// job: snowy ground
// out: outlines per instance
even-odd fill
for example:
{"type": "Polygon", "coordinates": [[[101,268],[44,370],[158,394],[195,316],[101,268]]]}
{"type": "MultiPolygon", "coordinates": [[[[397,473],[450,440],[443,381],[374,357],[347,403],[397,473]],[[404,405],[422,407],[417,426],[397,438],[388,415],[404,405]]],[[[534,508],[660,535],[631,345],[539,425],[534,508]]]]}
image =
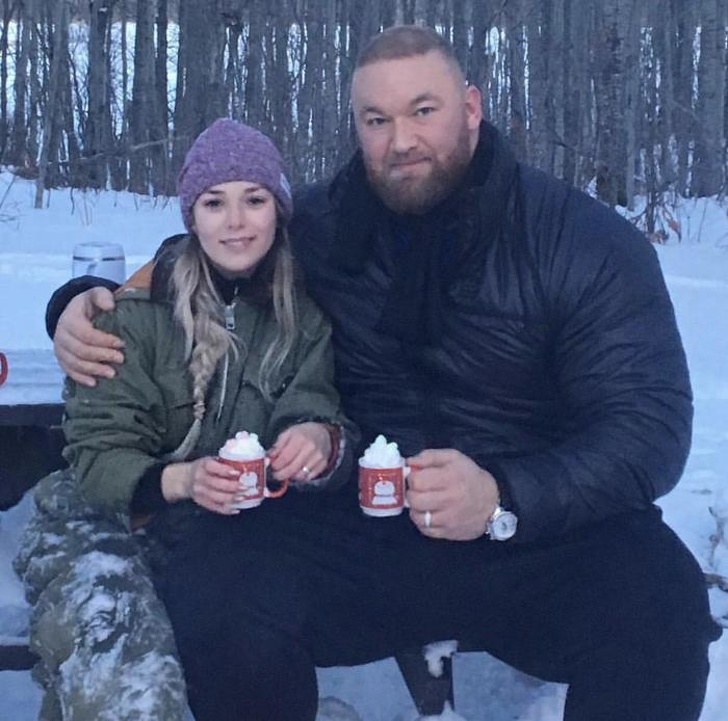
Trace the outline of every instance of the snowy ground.
{"type": "MultiPolygon", "coordinates": [[[[728,219],[725,204],[684,201],[672,211],[682,230],[681,241],[672,235],[668,244],[657,249],[676,309],[691,368],[696,408],[693,448],[681,484],[661,502],[667,520],[690,547],[705,571],[728,578],[728,538],[717,538],[715,516],[728,520],[728,279],[728,219]]],[[[44,307],[51,291],[70,277],[74,244],[97,240],[121,243],[126,253],[128,273],[148,259],[164,236],[182,230],[177,205],[124,194],[90,194],[52,191],[43,210],[32,210],[33,187],[0,172],[0,350],[47,350],[51,347],[43,326],[44,307]]],[[[562,716],[564,688],[522,676],[483,654],[463,654],[455,657],[456,703],[458,714],[469,721],[557,721],[562,716]]],[[[351,708],[349,717],[341,703],[327,699],[322,703],[321,720],[410,721],[416,714],[393,661],[388,660],[354,669],[321,671],[321,697],[339,697],[351,708]]],[[[0,639],[21,636],[25,633],[26,611],[20,587],[10,568],[18,533],[28,509],[27,501],[0,515],[0,639]]],[[[0,720],[27,721],[37,718],[40,695],[27,672],[0,672],[0,720]]],[[[728,704],[728,633],[711,648],[711,673],[702,721],[725,721],[728,704]]],[[[728,628],[728,593],[712,588],[711,601],[714,616],[728,628]]]]}

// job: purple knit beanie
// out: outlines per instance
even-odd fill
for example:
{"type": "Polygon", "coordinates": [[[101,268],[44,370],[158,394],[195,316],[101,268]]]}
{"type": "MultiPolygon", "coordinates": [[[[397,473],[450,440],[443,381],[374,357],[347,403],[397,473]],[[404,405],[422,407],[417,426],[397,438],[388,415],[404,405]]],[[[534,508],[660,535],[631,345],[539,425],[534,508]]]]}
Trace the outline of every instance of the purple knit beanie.
{"type": "Polygon", "coordinates": [[[193,206],[198,197],[206,190],[215,185],[232,181],[245,181],[259,184],[269,190],[279,202],[285,223],[290,219],[293,209],[290,186],[285,174],[282,158],[276,147],[265,134],[246,125],[223,117],[215,121],[199,135],[189,150],[178,178],[178,195],[184,223],[189,232],[193,229],[193,206]]]}

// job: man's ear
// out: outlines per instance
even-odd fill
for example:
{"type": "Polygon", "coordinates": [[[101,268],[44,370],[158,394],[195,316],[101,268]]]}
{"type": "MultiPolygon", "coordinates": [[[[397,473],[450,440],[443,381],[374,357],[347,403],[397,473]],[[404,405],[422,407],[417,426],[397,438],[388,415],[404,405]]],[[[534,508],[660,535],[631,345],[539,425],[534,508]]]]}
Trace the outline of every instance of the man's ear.
{"type": "Polygon", "coordinates": [[[465,102],[467,126],[471,131],[478,129],[483,118],[482,99],[482,95],[480,89],[476,86],[472,84],[468,84],[466,88],[465,102]]]}

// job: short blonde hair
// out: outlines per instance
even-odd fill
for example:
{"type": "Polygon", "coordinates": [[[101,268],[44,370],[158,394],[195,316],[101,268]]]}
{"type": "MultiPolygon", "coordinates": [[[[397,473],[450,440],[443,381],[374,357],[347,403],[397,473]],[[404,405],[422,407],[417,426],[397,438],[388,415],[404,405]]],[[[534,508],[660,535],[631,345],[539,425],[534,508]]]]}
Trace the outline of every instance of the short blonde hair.
{"type": "Polygon", "coordinates": [[[465,81],[464,73],[456,56],[452,45],[447,39],[431,28],[417,25],[396,25],[385,29],[371,38],[363,47],[358,55],[354,70],[379,61],[409,58],[427,54],[431,52],[438,52],[446,61],[456,75],[465,81]]]}

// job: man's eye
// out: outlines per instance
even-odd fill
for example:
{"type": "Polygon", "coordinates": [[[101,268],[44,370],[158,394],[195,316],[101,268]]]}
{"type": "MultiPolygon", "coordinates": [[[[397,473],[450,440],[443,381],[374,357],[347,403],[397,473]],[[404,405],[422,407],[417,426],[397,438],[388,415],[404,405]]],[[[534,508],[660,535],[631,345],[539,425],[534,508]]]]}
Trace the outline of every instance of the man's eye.
{"type": "Polygon", "coordinates": [[[434,112],[435,108],[431,106],[423,106],[425,107],[421,107],[416,110],[416,114],[420,116],[426,116],[434,112]]]}
{"type": "Polygon", "coordinates": [[[366,120],[366,125],[375,127],[383,125],[386,121],[385,118],[379,117],[371,117],[366,120]]]}

